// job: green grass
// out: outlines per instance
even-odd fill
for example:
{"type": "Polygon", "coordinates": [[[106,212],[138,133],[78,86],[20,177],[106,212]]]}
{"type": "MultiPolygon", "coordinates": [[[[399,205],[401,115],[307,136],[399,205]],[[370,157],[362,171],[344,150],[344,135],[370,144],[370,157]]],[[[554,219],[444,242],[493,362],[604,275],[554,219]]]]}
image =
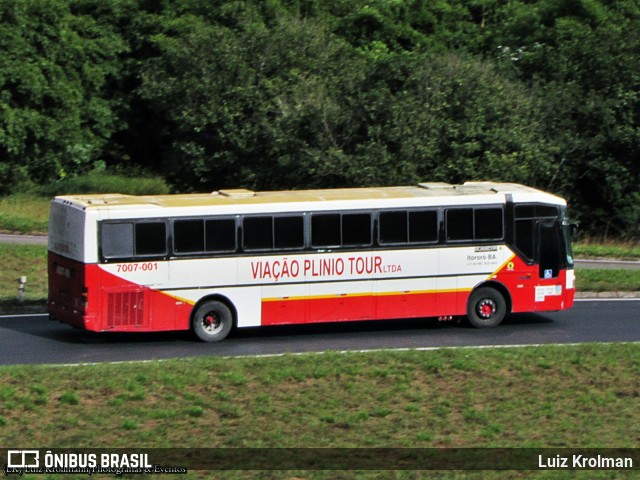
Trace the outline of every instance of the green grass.
{"type": "Polygon", "coordinates": [[[166,194],[171,190],[164,180],[159,177],[153,176],[146,176],[132,175],[108,172],[103,170],[95,170],[83,175],[64,179],[50,185],[37,188],[38,192],[41,196],[50,197],[57,195],[74,194],[105,193],[119,193],[133,195],[143,195],[166,194]]]}
{"type": "Polygon", "coordinates": [[[640,270],[625,270],[603,269],[579,269],[576,274],[576,287],[578,291],[598,292],[613,291],[640,291],[640,270]]]}
{"type": "Polygon", "coordinates": [[[587,258],[613,258],[631,260],[640,260],[640,244],[632,242],[623,243],[621,242],[598,242],[586,241],[574,244],[574,253],[576,257],[587,258]]]}
{"type": "Polygon", "coordinates": [[[145,177],[111,173],[104,171],[93,171],[81,176],[65,179],[47,186],[32,186],[29,192],[16,193],[5,197],[0,197],[0,231],[25,234],[31,234],[46,233],[48,228],[49,205],[51,198],[57,195],[95,193],[120,193],[134,195],[164,194],[169,192],[169,186],[161,178],[150,176],[145,177]]]}
{"type": "Polygon", "coordinates": [[[0,305],[15,304],[18,294],[18,277],[27,276],[25,299],[28,303],[43,302],[47,295],[47,246],[35,245],[24,245],[4,244],[0,243],[0,279],[0,305]]]}
{"type": "MultiPolygon", "coordinates": [[[[636,448],[640,437],[640,410],[638,406],[640,363],[640,344],[603,344],[597,345],[532,347],[508,349],[450,349],[424,352],[329,353],[263,358],[197,358],[150,363],[110,364],[79,366],[0,366],[0,405],[3,446],[24,446],[153,448],[158,447],[475,447],[600,447],[636,448]]],[[[329,472],[309,472],[284,475],[267,478],[361,478],[356,476],[337,477],[329,472]]],[[[474,472],[450,472],[439,478],[478,478],[474,472]]],[[[246,478],[250,472],[230,472],[222,478],[246,478]]],[[[526,478],[527,473],[510,472],[512,477],[526,478]]],[[[407,471],[398,478],[418,478],[407,471]]],[[[362,478],[381,478],[371,471],[362,478]]],[[[594,478],[594,471],[580,478],[594,478]]]]}
{"type": "Polygon", "coordinates": [[[50,198],[24,194],[16,194],[5,197],[0,197],[0,231],[5,232],[28,234],[33,234],[46,233],[48,229],[48,222],[50,198]]]}

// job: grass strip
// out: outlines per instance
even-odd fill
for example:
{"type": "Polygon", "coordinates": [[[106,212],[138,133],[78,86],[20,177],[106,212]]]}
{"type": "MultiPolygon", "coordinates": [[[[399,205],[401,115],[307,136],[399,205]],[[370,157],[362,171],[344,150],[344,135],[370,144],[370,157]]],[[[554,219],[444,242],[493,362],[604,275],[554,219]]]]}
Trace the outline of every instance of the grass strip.
{"type": "Polygon", "coordinates": [[[579,269],[576,274],[576,287],[578,291],[591,292],[640,291],[640,270],[604,269],[579,269]]]}
{"type": "MultiPolygon", "coordinates": [[[[257,358],[196,358],[147,363],[104,364],[80,366],[22,366],[0,367],[0,422],[3,446],[76,448],[267,447],[527,447],[634,448],[640,437],[640,412],[638,408],[640,363],[640,344],[588,344],[497,349],[446,349],[435,351],[395,351],[291,355],[257,358]]],[[[342,476],[327,472],[266,476],[254,472],[257,478],[377,478],[375,472],[342,476]]],[[[472,472],[449,472],[438,478],[487,478],[472,472]]],[[[584,478],[612,478],[612,472],[581,472],[584,478]]],[[[250,472],[226,472],[223,478],[254,478],[250,472]]],[[[387,478],[418,478],[407,471],[387,478]]],[[[511,472],[510,478],[527,478],[530,472],[511,472]]]]}
{"type": "Polygon", "coordinates": [[[6,244],[0,243],[0,279],[0,305],[17,304],[19,277],[27,276],[27,283],[25,293],[25,300],[32,303],[46,300],[48,287],[47,256],[47,247],[40,245],[28,245],[6,244]]]}
{"type": "Polygon", "coordinates": [[[623,243],[617,242],[611,242],[597,243],[586,242],[574,244],[574,255],[581,258],[614,258],[626,260],[640,260],[640,245],[634,242],[623,243]]]}
{"type": "Polygon", "coordinates": [[[49,208],[50,198],[23,194],[17,194],[0,198],[0,231],[25,234],[31,234],[46,233],[48,229],[49,208]]]}

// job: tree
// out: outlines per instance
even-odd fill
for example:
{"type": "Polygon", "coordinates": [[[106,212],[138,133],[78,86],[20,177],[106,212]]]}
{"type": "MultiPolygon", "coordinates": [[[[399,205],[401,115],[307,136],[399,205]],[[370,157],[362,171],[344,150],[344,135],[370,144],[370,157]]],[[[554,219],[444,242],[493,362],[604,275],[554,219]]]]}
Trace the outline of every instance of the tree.
{"type": "Polygon", "coordinates": [[[0,4],[0,51],[4,52],[0,60],[0,109],[2,113],[0,120],[0,190],[7,191],[18,182],[27,179],[41,182],[65,176],[88,166],[97,159],[117,120],[113,114],[109,100],[101,95],[109,77],[118,71],[116,56],[124,47],[118,37],[99,28],[91,17],[72,15],[67,2],[54,0],[35,2],[10,0],[0,4]]]}

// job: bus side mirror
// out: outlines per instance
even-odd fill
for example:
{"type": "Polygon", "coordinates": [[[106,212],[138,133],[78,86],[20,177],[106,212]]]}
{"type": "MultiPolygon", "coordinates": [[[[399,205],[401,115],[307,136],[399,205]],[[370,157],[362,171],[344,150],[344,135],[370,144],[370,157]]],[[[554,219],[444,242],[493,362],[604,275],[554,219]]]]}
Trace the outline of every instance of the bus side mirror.
{"type": "Polygon", "coordinates": [[[569,224],[570,231],[572,236],[574,236],[578,233],[579,229],[579,224],[575,223],[570,223],[572,224],[569,224]]]}

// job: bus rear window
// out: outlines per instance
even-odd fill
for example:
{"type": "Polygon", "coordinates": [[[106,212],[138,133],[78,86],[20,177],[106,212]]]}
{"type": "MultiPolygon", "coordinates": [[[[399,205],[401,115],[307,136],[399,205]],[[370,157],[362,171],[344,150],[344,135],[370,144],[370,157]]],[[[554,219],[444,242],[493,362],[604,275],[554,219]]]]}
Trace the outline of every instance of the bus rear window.
{"type": "Polygon", "coordinates": [[[133,223],[128,222],[126,223],[106,223],[102,225],[101,232],[101,242],[102,256],[107,259],[114,258],[129,258],[133,257],[133,223]]]}

